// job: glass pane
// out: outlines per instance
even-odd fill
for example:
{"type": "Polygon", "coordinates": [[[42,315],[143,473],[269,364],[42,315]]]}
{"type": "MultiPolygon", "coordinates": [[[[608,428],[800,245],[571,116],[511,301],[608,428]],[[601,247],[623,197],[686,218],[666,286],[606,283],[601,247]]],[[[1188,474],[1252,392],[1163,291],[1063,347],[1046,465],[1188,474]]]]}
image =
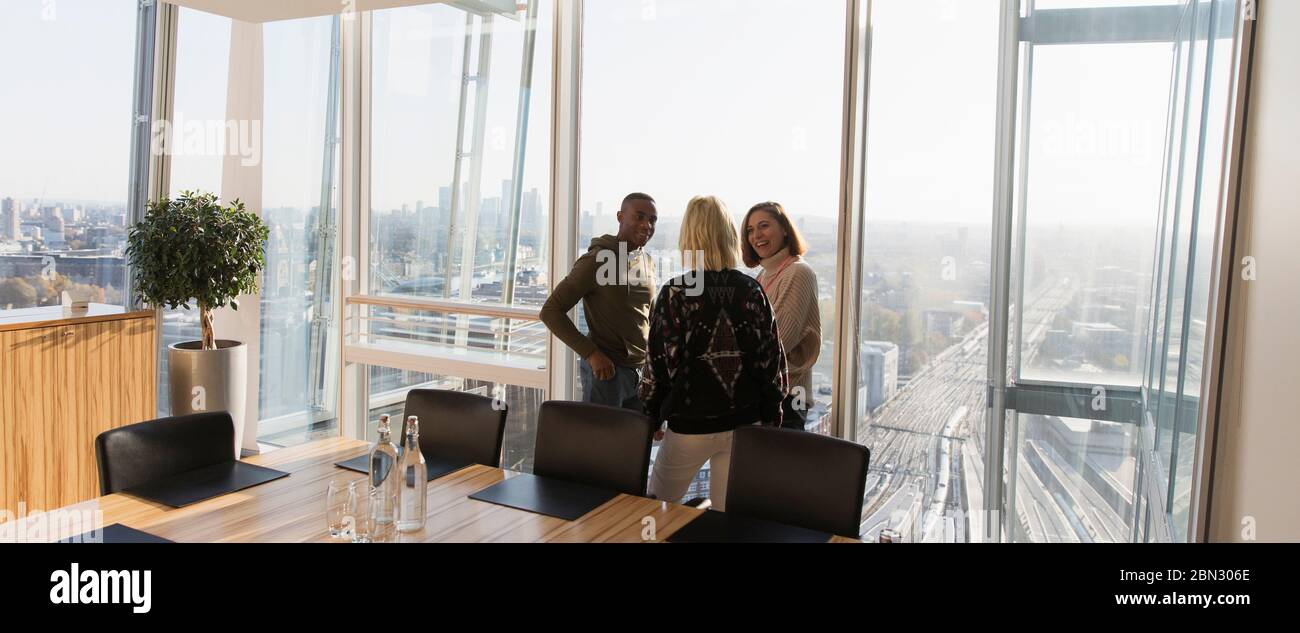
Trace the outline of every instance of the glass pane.
{"type": "Polygon", "coordinates": [[[130,166],[137,3],[132,0],[67,0],[56,3],[37,0],[15,0],[0,5],[0,85],[5,86],[0,104],[0,245],[0,311],[60,305],[78,300],[125,306],[125,252],[127,228],[127,194],[130,166]]]}
{"type": "Polygon", "coordinates": [[[331,143],[339,135],[337,112],[339,95],[332,71],[337,72],[337,61],[331,62],[332,48],[338,45],[335,17],[325,17],[267,23],[264,29],[264,106],[262,126],[261,160],[263,168],[263,218],[270,231],[262,284],[260,338],[259,440],[279,446],[296,444],[320,434],[337,435],[332,384],[337,371],[335,326],[332,322],[334,286],[334,239],[330,228],[338,224],[337,154],[331,143]]]}
{"type": "Polygon", "coordinates": [[[873,450],[864,509],[863,535],[870,540],[968,542],[983,534],[982,516],[970,510],[983,507],[982,491],[990,277],[991,213],[996,95],[999,3],[995,0],[955,3],[938,0],[877,0],[871,4],[873,33],[866,186],[866,200],[858,358],[857,440],[873,450]]]}
{"type": "Polygon", "coordinates": [[[1141,373],[1160,187],[1162,150],[1167,116],[1171,48],[1169,44],[1038,45],[1033,51],[1024,199],[1023,315],[1020,322],[1019,371],[1020,379],[1086,383],[1092,385],[1139,385],[1141,373]]]}
{"type": "Polygon", "coordinates": [[[538,410],[544,399],[544,391],[511,385],[379,367],[368,367],[370,401],[364,433],[364,439],[372,441],[377,437],[378,417],[383,414],[390,415],[394,421],[402,418],[407,393],[412,389],[439,389],[468,392],[500,399],[508,406],[506,428],[504,434],[502,468],[524,472],[532,472],[538,410]]]}
{"type": "MultiPolygon", "coordinates": [[[[223,172],[227,158],[238,158],[242,166],[260,168],[263,184],[259,213],[270,230],[261,289],[258,411],[260,419],[258,440],[273,445],[291,445],[325,434],[334,434],[333,390],[337,348],[328,317],[333,314],[333,240],[328,229],[337,219],[337,158],[326,152],[338,129],[327,135],[331,96],[331,50],[335,43],[333,16],[263,24],[263,109],[261,121],[233,120],[227,116],[227,104],[233,81],[252,80],[229,72],[232,20],[191,9],[180,9],[174,106],[168,149],[171,158],[170,195],[193,189],[223,194],[223,172]]],[[[164,314],[160,357],[159,414],[169,411],[165,346],[199,337],[197,311],[175,310],[164,314]]]]}
{"type": "MultiPolygon", "coordinates": [[[[1197,17],[1208,26],[1204,31],[1198,30],[1198,37],[1206,37],[1207,56],[1204,101],[1204,128],[1201,137],[1198,190],[1195,194],[1195,213],[1190,237],[1188,311],[1185,332],[1186,340],[1179,377],[1177,418],[1171,443],[1174,456],[1171,460],[1173,489],[1170,501],[1170,524],[1174,540],[1187,541],[1189,536],[1189,516],[1192,500],[1192,473],[1198,456],[1196,451],[1207,320],[1212,308],[1210,281],[1215,253],[1215,223],[1222,191],[1223,162],[1227,131],[1227,109],[1231,99],[1232,43],[1231,27],[1234,21],[1234,3],[1224,0],[1215,0],[1197,17]]],[[[1203,125],[1194,119],[1193,125],[1203,125]]]]}
{"type": "Polygon", "coordinates": [[[1161,354],[1155,359],[1159,366],[1158,397],[1160,404],[1155,416],[1158,477],[1163,481],[1172,481],[1172,466],[1174,458],[1174,430],[1179,413],[1179,384],[1182,360],[1186,352],[1185,344],[1191,316],[1187,302],[1192,243],[1197,222],[1196,211],[1199,153],[1203,133],[1201,120],[1205,103],[1207,47],[1209,26],[1200,12],[1188,12],[1179,30],[1180,39],[1187,36],[1185,65],[1188,81],[1178,88],[1187,90],[1177,97],[1185,101],[1182,120],[1177,122],[1182,128],[1178,152],[1174,157],[1176,172],[1170,183],[1171,200],[1168,212],[1172,214],[1170,251],[1166,254],[1170,276],[1165,299],[1167,305],[1161,354]]]}
{"type": "Polygon", "coordinates": [[[541,306],[548,294],[547,265],[550,141],[551,32],[553,1],[537,0],[537,15],[531,79],[524,76],[527,47],[525,14],[479,16],[442,3],[374,12],[371,175],[371,292],[470,302],[541,306]],[[516,238],[514,271],[506,270],[512,235],[516,238]],[[513,187],[517,160],[522,167],[521,187],[513,187]]]}
{"type": "MultiPolygon", "coordinates": [[[[715,195],[725,202],[739,227],[751,206],[763,201],[781,202],[809,246],[804,258],[817,275],[822,344],[810,371],[811,408],[805,428],[827,432],[833,380],[836,258],[839,235],[838,221],[843,81],[845,6],[843,1],[755,0],[740,3],[721,0],[602,0],[584,5],[581,210],[578,230],[580,255],[595,236],[617,233],[617,213],[626,194],[645,191],[656,199],[659,222],[647,250],[656,261],[660,283],[675,275],[675,250],[687,201],[698,195],[715,195]]],[[[585,316],[577,309],[579,329],[586,331],[585,316]]]]}
{"type": "MultiPolygon", "coordinates": [[[[218,193],[221,189],[223,155],[219,136],[207,131],[219,126],[224,130],[228,86],[231,19],[200,11],[183,8],[179,10],[171,142],[169,147],[171,168],[169,196],[176,197],[184,191],[205,191],[218,193]]],[[[158,390],[158,416],[170,415],[169,373],[167,348],[171,345],[200,339],[198,309],[164,310],[160,332],[158,390]]]]}
{"type": "MultiPolygon", "coordinates": [[[[1135,537],[1140,415],[1127,420],[1106,394],[1159,384],[1165,351],[1151,332],[1168,332],[1182,307],[1171,294],[1184,291],[1177,276],[1186,274],[1186,246],[1179,246],[1180,226],[1174,213],[1183,185],[1178,166],[1186,140],[1180,123],[1189,114],[1187,50],[1170,40],[1024,46],[1022,50],[1021,119],[1018,156],[1017,249],[1015,256],[1015,379],[1019,384],[1040,383],[1039,389],[1057,389],[1059,411],[1069,411],[1068,391],[1090,391],[1095,420],[1017,413],[1008,498],[1013,509],[1007,527],[1013,541],[1128,541],[1135,537]]],[[[1095,25],[1096,9],[1162,4],[1076,0],[1071,2],[1033,2],[1032,12],[1073,8],[1061,25],[1080,36],[1105,38],[1095,25]]],[[[1177,30],[1178,10],[1164,14],[1171,37],[1177,30]]]]}
{"type": "Polygon", "coordinates": [[[1042,542],[1129,542],[1132,536],[1137,468],[1136,425],[1050,416],[1019,414],[1016,448],[1018,456],[1014,496],[1015,521],[1011,528],[1015,541],[1042,542]]]}

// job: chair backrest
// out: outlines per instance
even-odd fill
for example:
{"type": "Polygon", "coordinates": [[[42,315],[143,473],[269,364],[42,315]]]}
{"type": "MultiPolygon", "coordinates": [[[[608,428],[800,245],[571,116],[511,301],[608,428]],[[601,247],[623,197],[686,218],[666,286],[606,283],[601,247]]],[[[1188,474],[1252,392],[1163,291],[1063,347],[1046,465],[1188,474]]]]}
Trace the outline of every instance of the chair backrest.
{"type": "Polygon", "coordinates": [[[234,444],[235,434],[233,421],[228,412],[206,412],[198,414],[166,418],[134,424],[102,433],[94,440],[101,494],[107,495],[183,472],[234,460],[234,444]]]}
{"type": "Polygon", "coordinates": [[[638,496],[645,496],[650,465],[650,453],[655,427],[649,417],[630,410],[576,402],[548,401],[541,405],[538,422],[533,474],[576,482],[638,496]]]}
{"type": "Polygon", "coordinates": [[[870,453],[866,447],[851,442],[800,431],[752,426],[736,428],[733,438],[732,455],[728,481],[727,511],[739,514],[858,539],[870,453]]]}
{"type": "MultiPolygon", "coordinates": [[[[427,455],[466,460],[495,468],[500,466],[503,437],[508,410],[504,402],[497,402],[492,398],[458,391],[427,389],[415,389],[408,393],[402,422],[412,414],[419,417],[421,450],[427,455]]],[[[400,432],[404,425],[394,425],[394,429],[400,432]]],[[[398,444],[405,440],[397,437],[398,444]]]]}

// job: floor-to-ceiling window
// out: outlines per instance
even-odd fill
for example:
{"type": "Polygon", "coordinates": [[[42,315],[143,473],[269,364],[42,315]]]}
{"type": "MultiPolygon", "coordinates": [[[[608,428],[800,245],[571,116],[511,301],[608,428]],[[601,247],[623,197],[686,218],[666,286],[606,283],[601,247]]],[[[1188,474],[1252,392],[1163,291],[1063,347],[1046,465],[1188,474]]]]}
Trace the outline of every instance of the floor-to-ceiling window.
{"type": "MultiPolygon", "coordinates": [[[[168,195],[174,197],[185,191],[221,192],[222,160],[225,139],[231,22],[229,18],[190,9],[178,9],[175,72],[171,88],[174,95],[169,138],[163,138],[170,167],[168,195]],[[219,125],[222,132],[213,133],[219,125]]],[[[192,307],[187,309],[164,310],[161,314],[159,345],[158,410],[160,417],[170,414],[170,388],[167,347],[171,345],[200,338],[198,310],[192,307]]]]}
{"type": "Polygon", "coordinates": [[[1222,196],[1225,151],[1228,129],[1227,115],[1233,78],[1234,3],[1216,0],[1191,4],[1181,13],[1174,48],[1176,59],[1169,108],[1170,123],[1165,154],[1159,240],[1155,240],[1154,293],[1144,387],[1143,438],[1155,446],[1142,472],[1152,480],[1153,499],[1146,511],[1156,514],[1158,529],[1146,529],[1144,539],[1184,541],[1192,539],[1190,514],[1194,500],[1193,475],[1199,466],[1202,442],[1200,398],[1205,385],[1207,322],[1212,310],[1211,281],[1216,259],[1216,232],[1222,196]]]}
{"type": "Polygon", "coordinates": [[[871,7],[872,32],[862,256],[855,439],[873,450],[863,514],[863,535],[870,540],[967,542],[979,534],[984,441],[986,370],[990,292],[990,210],[993,182],[995,84],[997,75],[997,0],[952,3],[941,0],[876,0],[871,7]]]}
{"type": "Polygon", "coordinates": [[[1199,441],[1196,400],[1202,389],[1200,367],[1209,312],[1209,269],[1214,261],[1213,226],[1218,217],[1235,10],[1214,2],[1021,1],[1017,126],[1015,136],[1014,229],[1009,314],[1012,399],[1008,402],[1004,535],[1013,541],[1131,541],[1146,522],[1138,506],[1162,508],[1170,526],[1159,539],[1185,540],[1191,471],[1199,441]]]}
{"type": "MultiPolygon", "coordinates": [[[[686,203],[696,195],[716,195],[727,205],[739,228],[749,207],[768,200],[782,203],[808,244],[805,259],[816,272],[823,343],[813,370],[807,429],[823,433],[830,432],[834,369],[841,133],[843,116],[845,4],[842,0],[756,0],[740,3],[715,0],[604,0],[584,3],[582,76],[580,201],[577,252],[581,255],[595,236],[617,233],[617,213],[625,195],[640,191],[656,198],[659,222],[647,250],[655,259],[661,284],[680,271],[675,251],[686,203]]],[[[707,473],[701,473],[700,485],[687,495],[703,494],[707,473]]],[[[586,328],[582,310],[575,311],[580,329],[586,328]]]]}
{"type": "Polygon", "coordinates": [[[1159,192],[1177,6],[1135,8],[1102,2],[1024,3],[1029,20],[1022,23],[1018,115],[1015,239],[1012,272],[1012,378],[1025,403],[1009,406],[1007,507],[1005,532],[1012,541],[1129,541],[1137,491],[1138,441],[1135,411],[1128,405],[1141,379],[1159,192]],[[1109,32],[1096,26],[1102,15],[1120,16],[1132,32],[1109,32]],[[1069,393],[1087,394],[1087,407],[1070,407],[1069,393]],[[1042,395],[1046,406],[1033,407],[1029,395],[1042,395]]]}
{"type": "Polygon", "coordinates": [[[0,5],[0,103],[0,246],[0,310],[14,310],[86,301],[119,305],[127,304],[125,252],[128,218],[128,189],[131,158],[133,83],[138,4],[130,0],[12,0],[0,5]]]}
{"type": "Polygon", "coordinates": [[[337,324],[333,323],[337,262],[335,240],[338,212],[339,67],[340,25],[336,16],[310,18],[264,24],[264,109],[262,125],[263,181],[262,216],[270,230],[260,304],[259,439],[279,444],[297,443],[320,433],[337,434],[335,389],[337,369],[337,324]]]}
{"type": "MultiPolygon", "coordinates": [[[[189,9],[179,9],[172,112],[168,127],[169,196],[192,190],[210,191],[225,196],[223,203],[247,194],[247,175],[233,179],[227,170],[256,170],[260,177],[258,212],[270,230],[260,288],[258,326],[242,334],[257,337],[258,389],[248,397],[257,401],[258,440],[269,445],[295,444],[326,433],[334,433],[337,337],[332,321],[335,278],[334,230],[338,211],[337,173],[338,103],[337,18],[330,16],[241,26],[244,33],[260,34],[260,53],[252,60],[260,69],[231,71],[231,49],[235,23],[229,18],[189,9]],[[229,109],[243,94],[261,100],[260,117],[232,115],[229,109]]],[[[198,337],[195,311],[176,310],[163,313],[159,413],[169,410],[165,346],[198,337]]]]}
{"type": "Polygon", "coordinates": [[[862,529],[867,538],[893,540],[1129,541],[1134,537],[1153,476],[1175,541],[1184,539],[1198,445],[1197,408],[1213,252],[1230,78],[1233,11],[1204,2],[1150,1],[875,2],[871,11],[872,34],[858,350],[857,439],[874,450],[862,529]],[[1000,374],[1007,379],[1002,411],[992,411],[986,398],[1000,374]],[[1001,461],[1004,477],[987,477],[985,465],[1001,461]],[[1017,55],[999,57],[1000,31],[1017,55]],[[1005,364],[989,347],[1005,336],[1005,364]],[[1005,280],[992,264],[1007,260],[1005,280]],[[999,284],[1009,299],[997,300],[999,284]]]}
{"type": "Polygon", "coordinates": [[[553,2],[534,0],[508,12],[488,3],[467,5],[429,4],[372,12],[370,22],[370,158],[366,245],[364,304],[353,304],[352,350],[366,356],[364,379],[369,398],[364,434],[371,435],[380,413],[399,415],[408,390],[415,388],[456,389],[499,399],[509,407],[502,462],[513,469],[530,470],[537,409],[544,395],[547,333],[536,316],[549,291],[550,103],[553,2]]]}

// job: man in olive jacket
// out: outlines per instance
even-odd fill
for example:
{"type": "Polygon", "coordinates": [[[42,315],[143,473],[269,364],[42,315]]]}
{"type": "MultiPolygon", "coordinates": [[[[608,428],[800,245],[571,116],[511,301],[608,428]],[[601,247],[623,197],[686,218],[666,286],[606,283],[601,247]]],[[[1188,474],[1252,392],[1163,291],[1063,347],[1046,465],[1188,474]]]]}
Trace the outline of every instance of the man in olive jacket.
{"type": "Polygon", "coordinates": [[[557,285],[541,310],[541,320],[552,333],[580,356],[580,374],[585,402],[642,411],[642,405],[637,395],[640,369],[646,360],[650,307],[655,294],[653,263],[642,249],[654,235],[657,213],[655,201],[647,194],[633,193],[625,198],[618,213],[619,230],[616,236],[606,235],[593,239],[589,251],[576,262],[569,275],[557,285]],[[567,315],[580,300],[590,334],[584,335],[567,315]]]}

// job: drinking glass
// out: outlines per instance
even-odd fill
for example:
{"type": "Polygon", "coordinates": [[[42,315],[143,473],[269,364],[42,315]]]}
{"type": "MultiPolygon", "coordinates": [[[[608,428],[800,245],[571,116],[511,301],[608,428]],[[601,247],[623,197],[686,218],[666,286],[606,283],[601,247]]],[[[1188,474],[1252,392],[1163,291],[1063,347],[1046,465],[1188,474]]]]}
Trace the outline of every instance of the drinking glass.
{"type": "Polygon", "coordinates": [[[349,514],[351,518],[353,527],[351,537],[353,543],[368,543],[372,541],[376,520],[377,503],[380,498],[377,490],[371,489],[367,483],[358,488],[354,485],[353,491],[349,496],[349,514]]]}
{"type": "Polygon", "coordinates": [[[326,510],[327,528],[329,536],[333,538],[342,538],[344,533],[348,499],[349,485],[345,480],[336,479],[329,481],[326,498],[326,510]]]}

